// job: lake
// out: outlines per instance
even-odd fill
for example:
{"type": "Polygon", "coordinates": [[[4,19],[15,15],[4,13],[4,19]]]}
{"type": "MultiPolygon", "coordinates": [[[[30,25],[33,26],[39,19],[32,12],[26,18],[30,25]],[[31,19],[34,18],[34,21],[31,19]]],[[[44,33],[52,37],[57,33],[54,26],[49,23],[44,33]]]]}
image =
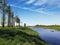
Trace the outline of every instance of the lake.
{"type": "Polygon", "coordinates": [[[37,28],[31,28],[34,30],[38,32],[41,39],[42,39],[48,43],[52,45],[60,45],[60,31],[55,30],[53,29],[49,29],[37,28]]]}

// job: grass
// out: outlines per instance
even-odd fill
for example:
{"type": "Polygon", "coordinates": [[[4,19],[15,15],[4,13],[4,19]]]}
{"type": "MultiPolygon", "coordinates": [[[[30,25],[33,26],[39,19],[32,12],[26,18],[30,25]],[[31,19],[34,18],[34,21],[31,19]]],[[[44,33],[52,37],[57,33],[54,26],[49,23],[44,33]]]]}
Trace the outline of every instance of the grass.
{"type": "Polygon", "coordinates": [[[18,28],[10,28],[6,27],[4,28],[0,28],[0,45],[49,45],[41,39],[39,38],[41,37],[39,37],[37,32],[32,30],[33,29],[27,28],[22,28],[24,27],[18,28]]]}

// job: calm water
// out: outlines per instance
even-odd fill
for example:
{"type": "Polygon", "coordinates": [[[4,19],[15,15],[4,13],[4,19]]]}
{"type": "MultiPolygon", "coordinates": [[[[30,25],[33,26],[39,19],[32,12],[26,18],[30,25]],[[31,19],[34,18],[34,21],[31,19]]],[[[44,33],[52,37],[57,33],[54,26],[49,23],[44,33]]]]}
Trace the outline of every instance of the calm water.
{"type": "Polygon", "coordinates": [[[52,44],[53,45],[60,45],[60,31],[52,30],[54,29],[48,29],[38,28],[34,28],[32,29],[38,32],[40,37],[48,43],[52,44]]]}

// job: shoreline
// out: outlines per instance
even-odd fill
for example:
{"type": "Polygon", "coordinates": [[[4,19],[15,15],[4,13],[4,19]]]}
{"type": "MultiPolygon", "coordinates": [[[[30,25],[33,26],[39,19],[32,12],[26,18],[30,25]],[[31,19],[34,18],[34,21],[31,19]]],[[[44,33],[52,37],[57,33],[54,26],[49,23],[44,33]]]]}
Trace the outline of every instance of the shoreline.
{"type": "Polygon", "coordinates": [[[60,31],[60,26],[43,26],[41,27],[40,25],[39,27],[35,27],[33,28],[38,28],[49,29],[53,29],[59,31],[60,31]]]}

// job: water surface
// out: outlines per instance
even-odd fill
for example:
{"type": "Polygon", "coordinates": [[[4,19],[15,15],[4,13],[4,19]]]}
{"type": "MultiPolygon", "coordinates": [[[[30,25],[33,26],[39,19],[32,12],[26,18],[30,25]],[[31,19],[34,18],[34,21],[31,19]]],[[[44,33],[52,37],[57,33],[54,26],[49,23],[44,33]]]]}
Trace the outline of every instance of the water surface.
{"type": "Polygon", "coordinates": [[[60,31],[55,30],[51,29],[47,29],[39,28],[34,28],[32,29],[38,32],[40,37],[48,43],[54,45],[60,45],[60,31]]]}

